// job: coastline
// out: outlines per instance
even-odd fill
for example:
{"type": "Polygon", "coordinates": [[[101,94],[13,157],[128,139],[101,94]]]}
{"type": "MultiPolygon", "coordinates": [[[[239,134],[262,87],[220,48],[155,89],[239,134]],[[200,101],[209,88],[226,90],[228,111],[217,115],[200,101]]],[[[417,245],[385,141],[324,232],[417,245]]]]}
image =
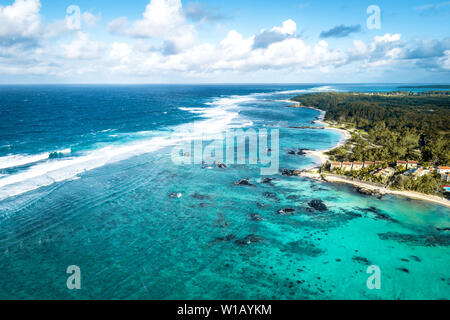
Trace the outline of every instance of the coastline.
{"type": "Polygon", "coordinates": [[[330,124],[326,123],[324,120],[326,112],[323,110],[312,107],[307,107],[300,104],[299,102],[290,100],[281,100],[281,101],[293,104],[289,107],[298,108],[303,108],[316,110],[320,112],[319,119],[314,121],[314,122],[322,125],[325,130],[331,130],[339,132],[342,136],[340,140],[336,145],[332,147],[327,149],[317,150],[309,150],[305,151],[305,154],[313,157],[319,160],[311,167],[305,169],[310,170],[314,168],[319,167],[325,164],[329,159],[329,158],[325,153],[342,146],[346,144],[351,137],[351,133],[347,130],[342,129],[338,128],[329,128],[330,124]]]}
{"type": "Polygon", "coordinates": [[[382,195],[390,194],[409,198],[413,199],[426,201],[445,206],[450,208],[450,201],[444,198],[441,198],[437,196],[424,194],[413,191],[406,191],[392,190],[384,187],[378,186],[360,181],[350,180],[345,177],[337,175],[324,173],[321,174],[314,172],[303,171],[297,175],[299,176],[306,177],[312,179],[333,183],[343,183],[351,185],[358,187],[367,189],[373,192],[376,192],[382,195]]]}
{"type": "Polygon", "coordinates": [[[413,191],[405,191],[393,190],[361,181],[356,181],[348,179],[344,176],[325,173],[321,174],[317,172],[311,172],[311,170],[319,168],[327,162],[329,158],[325,153],[346,144],[351,137],[351,134],[348,130],[336,128],[330,128],[328,123],[324,122],[325,111],[323,110],[311,107],[306,107],[295,101],[287,100],[285,101],[294,104],[289,107],[314,109],[322,113],[319,118],[320,119],[313,122],[322,124],[326,130],[334,130],[341,133],[342,137],[338,144],[328,149],[318,150],[309,150],[304,152],[308,155],[312,156],[319,160],[319,162],[312,166],[304,169],[297,175],[299,176],[331,183],[343,183],[352,185],[356,187],[368,189],[373,192],[377,192],[382,195],[387,194],[395,195],[418,200],[426,201],[445,206],[450,208],[450,201],[444,198],[438,197],[439,196],[425,194],[413,191]],[[325,179],[321,178],[323,174],[325,179]]]}

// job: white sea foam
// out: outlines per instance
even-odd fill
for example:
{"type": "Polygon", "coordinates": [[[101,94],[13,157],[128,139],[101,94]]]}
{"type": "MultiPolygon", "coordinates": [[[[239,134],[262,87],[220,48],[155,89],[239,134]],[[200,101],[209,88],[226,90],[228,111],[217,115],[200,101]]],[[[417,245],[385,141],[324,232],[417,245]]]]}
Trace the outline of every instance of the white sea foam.
{"type": "MultiPolygon", "coordinates": [[[[210,139],[217,139],[227,128],[249,126],[254,124],[247,119],[240,120],[237,109],[240,103],[254,99],[253,97],[234,97],[220,98],[216,99],[212,102],[208,103],[209,107],[187,108],[181,107],[180,110],[187,111],[201,116],[202,120],[180,125],[167,132],[158,132],[159,136],[154,136],[155,132],[149,131],[129,134],[141,136],[152,135],[152,137],[144,138],[131,142],[103,147],[90,151],[76,157],[56,159],[48,159],[50,153],[44,153],[36,155],[17,155],[0,158],[0,164],[5,168],[38,162],[25,170],[0,178],[0,200],[27,192],[65,180],[76,179],[82,173],[135,156],[156,151],[162,148],[191,140],[204,138],[206,134],[210,139]]],[[[70,153],[70,148],[59,152],[70,153]]]]}
{"type": "MultiPolygon", "coordinates": [[[[17,167],[26,165],[45,160],[49,158],[49,153],[39,153],[41,154],[29,155],[11,155],[0,157],[0,169],[5,169],[17,167]]],[[[62,150],[56,152],[66,154],[71,152],[70,148],[62,150]]]]}
{"type": "MultiPolygon", "coordinates": [[[[240,108],[245,108],[245,103],[257,102],[261,96],[267,96],[285,94],[292,94],[316,91],[337,91],[330,87],[324,86],[310,89],[293,90],[264,93],[257,93],[241,96],[218,97],[206,103],[207,107],[179,107],[180,110],[201,116],[201,120],[177,126],[166,132],[144,131],[136,133],[118,133],[117,135],[141,136],[142,138],[132,142],[102,147],[71,158],[49,159],[49,153],[43,153],[35,155],[11,155],[4,157],[0,157],[0,169],[22,166],[30,164],[30,167],[17,173],[1,177],[0,182],[0,200],[50,185],[56,182],[72,179],[76,179],[84,172],[139,155],[156,151],[165,147],[196,139],[202,139],[206,135],[214,140],[228,129],[252,126],[254,122],[239,115],[240,108]]],[[[70,153],[71,149],[66,149],[57,152],[70,153]]],[[[100,132],[109,133],[116,129],[108,129],[100,132]]]]}

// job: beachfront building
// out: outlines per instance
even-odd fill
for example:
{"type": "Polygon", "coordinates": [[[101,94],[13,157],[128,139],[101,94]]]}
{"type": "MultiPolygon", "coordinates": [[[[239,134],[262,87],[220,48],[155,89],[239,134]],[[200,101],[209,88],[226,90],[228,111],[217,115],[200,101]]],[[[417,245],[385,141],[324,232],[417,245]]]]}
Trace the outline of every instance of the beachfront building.
{"type": "Polygon", "coordinates": [[[383,178],[388,178],[394,175],[395,171],[395,169],[391,167],[386,167],[388,168],[382,168],[376,171],[375,174],[377,176],[381,176],[383,178]]]}
{"type": "Polygon", "coordinates": [[[404,167],[406,170],[407,166],[407,161],[401,160],[397,160],[396,162],[396,166],[399,167],[404,167]]]}
{"type": "Polygon", "coordinates": [[[409,160],[408,159],[407,165],[407,169],[410,169],[418,167],[418,163],[417,161],[409,160]]]}
{"type": "Polygon", "coordinates": [[[363,162],[359,161],[354,161],[352,166],[352,170],[361,170],[363,167],[363,162]]]}
{"type": "Polygon", "coordinates": [[[330,163],[330,170],[339,169],[341,168],[341,162],[334,162],[334,161],[330,163]]]}
{"type": "Polygon", "coordinates": [[[364,163],[363,167],[366,168],[370,167],[375,165],[375,162],[371,161],[364,161],[364,163]]]}
{"type": "Polygon", "coordinates": [[[345,171],[351,171],[352,169],[352,163],[350,162],[344,162],[346,161],[342,162],[342,164],[341,169],[345,171]]]}
{"type": "Polygon", "coordinates": [[[415,177],[420,177],[429,173],[431,171],[423,169],[423,167],[416,167],[409,170],[408,170],[407,174],[411,175],[415,177]]]}
{"type": "Polygon", "coordinates": [[[447,182],[450,181],[450,167],[446,166],[438,166],[436,169],[437,173],[441,175],[441,179],[447,182]]]}
{"type": "Polygon", "coordinates": [[[450,173],[450,167],[446,166],[439,166],[436,168],[437,172],[438,173],[442,175],[442,174],[446,174],[450,173]]]}

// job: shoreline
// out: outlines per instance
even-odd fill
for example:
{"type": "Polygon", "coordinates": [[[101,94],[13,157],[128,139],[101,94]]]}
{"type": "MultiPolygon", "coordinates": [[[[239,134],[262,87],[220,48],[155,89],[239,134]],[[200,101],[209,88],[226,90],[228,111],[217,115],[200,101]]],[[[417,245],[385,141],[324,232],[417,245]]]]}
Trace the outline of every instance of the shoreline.
{"type": "Polygon", "coordinates": [[[351,133],[347,130],[338,128],[329,128],[330,124],[326,123],[324,120],[326,111],[317,108],[304,106],[300,103],[296,101],[288,100],[280,100],[286,102],[293,104],[293,105],[289,107],[298,108],[303,108],[316,110],[320,112],[319,120],[314,120],[314,123],[322,124],[325,130],[333,130],[339,132],[342,136],[338,144],[332,147],[327,149],[317,150],[309,150],[305,151],[305,154],[313,157],[319,160],[319,162],[317,162],[310,167],[305,168],[308,170],[324,165],[330,158],[325,153],[342,146],[346,144],[351,137],[351,133]]]}
{"type": "Polygon", "coordinates": [[[301,170],[301,172],[297,175],[299,176],[331,183],[343,183],[363,188],[380,193],[382,195],[389,194],[404,197],[411,199],[426,201],[445,206],[450,208],[450,201],[444,198],[438,197],[439,196],[425,194],[413,191],[407,191],[393,190],[361,181],[348,180],[345,176],[323,173],[326,179],[322,179],[321,173],[314,172],[309,172],[313,169],[318,169],[327,162],[330,158],[324,153],[346,144],[351,137],[351,133],[347,130],[338,128],[330,128],[328,123],[324,122],[325,112],[326,111],[312,107],[305,107],[296,101],[286,100],[285,102],[294,103],[291,107],[313,109],[321,112],[320,119],[313,122],[323,124],[326,130],[334,130],[341,133],[342,137],[338,144],[328,149],[318,150],[309,150],[304,152],[308,155],[312,156],[319,160],[319,162],[312,166],[301,170]]]}
{"type": "Polygon", "coordinates": [[[336,175],[327,173],[315,173],[306,171],[302,171],[297,175],[304,177],[316,180],[332,183],[343,183],[370,190],[371,191],[377,192],[382,195],[387,195],[387,194],[400,196],[405,197],[412,199],[426,201],[445,206],[450,208],[450,201],[444,198],[439,197],[434,195],[429,195],[413,191],[406,191],[394,190],[364,182],[365,181],[359,181],[351,180],[343,176],[336,175]],[[324,180],[322,177],[323,174],[324,180]]]}

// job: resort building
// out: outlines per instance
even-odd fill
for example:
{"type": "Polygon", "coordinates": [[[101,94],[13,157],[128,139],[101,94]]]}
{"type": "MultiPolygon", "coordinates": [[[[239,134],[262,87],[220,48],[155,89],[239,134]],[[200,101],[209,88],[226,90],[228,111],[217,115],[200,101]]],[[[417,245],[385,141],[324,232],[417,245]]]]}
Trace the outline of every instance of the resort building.
{"type": "Polygon", "coordinates": [[[330,170],[338,169],[341,168],[341,162],[331,162],[330,165],[330,170]]]}
{"type": "Polygon", "coordinates": [[[441,179],[447,182],[450,180],[450,167],[446,166],[439,166],[437,167],[436,168],[436,172],[441,175],[441,179]]]}
{"type": "Polygon", "coordinates": [[[407,162],[403,160],[397,160],[396,162],[396,166],[399,167],[403,166],[403,168],[404,166],[406,170],[407,166],[407,162]]]}
{"type": "Polygon", "coordinates": [[[352,163],[350,162],[342,162],[342,164],[341,169],[345,171],[351,171],[352,169],[352,163]]]}
{"type": "Polygon", "coordinates": [[[407,166],[408,169],[415,168],[418,166],[418,162],[417,161],[409,160],[408,159],[407,166]]]}
{"type": "Polygon", "coordinates": [[[439,166],[436,168],[437,172],[438,173],[442,175],[442,174],[446,174],[450,173],[450,167],[446,166],[439,166]]]}
{"type": "Polygon", "coordinates": [[[431,172],[428,170],[426,170],[421,167],[416,167],[414,168],[409,170],[407,173],[410,174],[415,177],[420,177],[429,173],[431,172]]]}
{"type": "Polygon", "coordinates": [[[363,167],[363,162],[358,161],[354,161],[353,163],[352,170],[361,170],[363,167]]]}
{"type": "Polygon", "coordinates": [[[395,171],[395,169],[391,167],[386,167],[388,168],[383,168],[376,171],[375,174],[377,176],[381,176],[383,178],[388,178],[394,175],[395,171]]]}
{"type": "Polygon", "coordinates": [[[371,161],[364,161],[364,168],[370,167],[375,165],[375,162],[371,161]]]}

